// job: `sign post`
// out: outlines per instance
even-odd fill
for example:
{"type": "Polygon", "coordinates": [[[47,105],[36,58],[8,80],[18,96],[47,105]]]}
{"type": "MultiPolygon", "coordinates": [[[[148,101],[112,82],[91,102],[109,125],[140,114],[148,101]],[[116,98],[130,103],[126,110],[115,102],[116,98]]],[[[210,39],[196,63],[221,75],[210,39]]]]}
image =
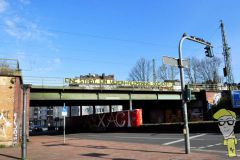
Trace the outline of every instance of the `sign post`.
{"type": "Polygon", "coordinates": [[[203,39],[192,36],[188,36],[184,33],[179,43],[178,51],[179,55],[179,57],[178,59],[171,57],[164,56],[163,59],[163,63],[169,65],[178,67],[180,70],[181,91],[182,92],[181,96],[182,100],[182,104],[184,121],[184,127],[183,132],[185,139],[185,153],[188,154],[190,153],[190,146],[189,129],[188,124],[187,107],[187,103],[188,97],[187,99],[184,95],[186,92],[189,96],[189,101],[190,99],[190,90],[188,94],[186,91],[187,91],[185,87],[184,80],[184,69],[182,68],[189,68],[190,64],[190,61],[188,60],[183,60],[182,57],[182,45],[184,40],[189,40],[202,44],[206,46],[205,49],[207,49],[206,56],[209,57],[213,57],[212,51],[213,45],[212,47],[211,43],[204,41],[203,39]]]}
{"type": "MultiPolygon", "coordinates": [[[[184,33],[179,43],[178,51],[179,53],[178,66],[180,70],[181,89],[182,95],[182,104],[184,119],[184,129],[183,131],[185,139],[185,153],[188,154],[190,153],[190,147],[189,130],[188,124],[187,107],[187,102],[183,95],[185,94],[186,88],[184,88],[184,68],[184,61],[182,59],[182,45],[184,40],[189,40],[202,44],[206,46],[208,46],[209,49],[212,49],[211,43],[204,41],[203,39],[192,36],[188,36],[184,33]]],[[[209,54],[205,56],[212,57],[213,57],[212,53],[210,56],[209,54]]]]}
{"type": "Polygon", "coordinates": [[[64,104],[62,112],[62,116],[64,117],[64,128],[63,132],[64,136],[64,145],[65,143],[65,119],[67,115],[67,109],[65,105],[65,102],[64,104]]]}

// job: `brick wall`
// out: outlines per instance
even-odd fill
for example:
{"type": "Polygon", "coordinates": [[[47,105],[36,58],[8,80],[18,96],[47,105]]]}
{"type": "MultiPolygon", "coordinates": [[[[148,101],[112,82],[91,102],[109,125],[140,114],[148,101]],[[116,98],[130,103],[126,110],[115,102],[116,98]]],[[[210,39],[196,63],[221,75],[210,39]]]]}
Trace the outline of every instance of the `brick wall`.
{"type": "MultiPolygon", "coordinates": [[[[12,145],[16,145],[20,142],[21,138],[22,126],[22,120],[23,100],[23,95],[22,82],[21,77],[17,76],[18,77],[12,76],[11,77],[5,76],[0,76],[0,145],[10,146],[12,145]]],[[[27,102],[27,108],[29,108],[29,95],[28,93],[27,102]]],[[[28,132],[28,123],[27,124],[27,134],[28,132]]],[[[28,122],[28,118],[27,117],[27,122],[28,122]]],[[[28,92],[29,93],[29,89],[28,92]]]]}

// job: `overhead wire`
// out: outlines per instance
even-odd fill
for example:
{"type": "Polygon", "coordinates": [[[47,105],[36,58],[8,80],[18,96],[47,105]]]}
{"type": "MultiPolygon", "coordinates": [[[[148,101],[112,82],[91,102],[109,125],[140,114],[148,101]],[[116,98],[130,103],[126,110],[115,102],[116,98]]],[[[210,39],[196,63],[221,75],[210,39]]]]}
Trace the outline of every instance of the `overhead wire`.
{"type": "MultiPolygon", "coordinates": [[[[165,47],[167,46],[172,48],[174,46],[167,45],[169,44],[164,44],[152,42],[143,41],[133,40],[123,38],[108,36],[98,35],[90,33],[74,32],[65,31],[56,29],[48,28],[47,27],[44,31],[44,29],[40,29],[40,31],[44,32],[45,31],[49,31],[54,33],[58,33],[68,35],[80,37],[85,36],[85,37],[89,37],[97,39],[102,39],[118,41],[134,43],[146,45],[161,46],[165,47]]],[[[29,29],[25,26],[21,25],[17,25],[17,27],[27,29],[29,29]]],[[[0,27],[1,26],[5,27],[7,25],[0,23],[0,27]]],[[[175,45],[174,47],[176,48],[175,45]]]]}

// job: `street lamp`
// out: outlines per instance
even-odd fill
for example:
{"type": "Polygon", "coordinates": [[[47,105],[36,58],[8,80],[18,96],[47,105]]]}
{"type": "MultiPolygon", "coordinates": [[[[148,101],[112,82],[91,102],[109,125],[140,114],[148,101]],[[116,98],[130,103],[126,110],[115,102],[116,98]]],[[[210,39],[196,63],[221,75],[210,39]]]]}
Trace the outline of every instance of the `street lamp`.
{"type": "Polygon", "coordinates": [[[183,131],[185,139],[185,153],[188,154],[190,153],[190,147],[189,130],[188,124],[187,109],[187,100],[186,100],[184,95],[185,91],[184,84],[184,72],[183,68],[184,68],[182,61],[182,45],[184,40],[186,39],[202,44],[206,46],[205,48],[206,50],[205,52],[207,57],[213,57],[212,49],[213,47],[210,42],[207,42],[200,38],[198,38],[194,36],[187,36],[186,33],[184,33],[179,43],[179,49],[178,47],[179,55],[179,61],[178,66],[180,70],[180,76],[181,86],[182,104],[184,119],[184,127],[183,131]]]}
{"type": "Polygon", "coordinates": [[[23,105],[22,120],[22,140],[21,149],[22,153],[21,154],[21,158],[22,160],[26,160],[27,158],[27,136],[26,129],[27,121],[26,123],[27,119],[26,115],[27,113],[27,104],[29,91],[27,90],[31,87],[29,86],[31,85],[25,84],[23,86],[23,105]]]}

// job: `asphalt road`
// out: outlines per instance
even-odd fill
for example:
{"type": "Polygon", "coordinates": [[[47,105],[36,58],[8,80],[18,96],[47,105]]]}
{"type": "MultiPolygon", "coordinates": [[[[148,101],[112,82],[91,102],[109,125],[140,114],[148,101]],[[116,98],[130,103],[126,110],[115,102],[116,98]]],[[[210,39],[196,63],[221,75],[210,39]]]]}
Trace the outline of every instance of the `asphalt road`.
{"type": "MultiPolygon", "coordinates": [[[[116,141],[132,143],[154,144],[172,146],[185,148],[185,143],[183,134],[165,134],[159,133],[161,134],[151,133],[81,133],[77,134],[72,134],[66,135],[66,138],[74,138],[93,139],[97,140],[116,141]]],[[[223,136],[220,134],[200,133],[198,134],[190,134],[190,141],[191,151],[204,152],[212,153],[220,155],[224,157],[227,157],[227,147],[223,145],[223,136]]],[[[235,134],[238,139],[238,145],[236,146],[238,155],[240,155],[240,134],[235,134]]]]}

